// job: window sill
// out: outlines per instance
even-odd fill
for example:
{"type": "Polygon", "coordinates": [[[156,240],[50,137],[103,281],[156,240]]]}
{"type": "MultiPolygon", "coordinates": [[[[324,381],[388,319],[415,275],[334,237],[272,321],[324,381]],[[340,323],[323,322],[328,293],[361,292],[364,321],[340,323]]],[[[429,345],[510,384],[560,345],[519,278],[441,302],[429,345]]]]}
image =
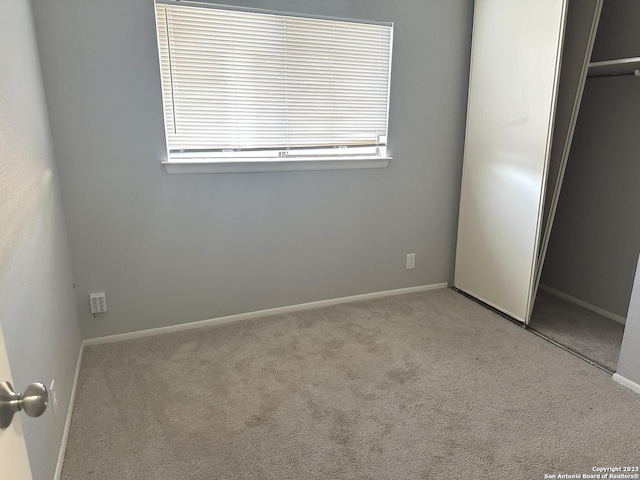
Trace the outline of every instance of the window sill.
{"type": "Polygon", "coordinates": [[[168,174],[235,173],[264,172],[297,171],[309,171],[355,169],[384,168],[388,166],[392,157],[376,157],[366,156],[358,157],[351,156],[347,157],[311,158],[298,158],[294,159],[278,158],[219,159],[214,161],[210,159],[179,161],[173,160],[161,162],[168,174]]]}

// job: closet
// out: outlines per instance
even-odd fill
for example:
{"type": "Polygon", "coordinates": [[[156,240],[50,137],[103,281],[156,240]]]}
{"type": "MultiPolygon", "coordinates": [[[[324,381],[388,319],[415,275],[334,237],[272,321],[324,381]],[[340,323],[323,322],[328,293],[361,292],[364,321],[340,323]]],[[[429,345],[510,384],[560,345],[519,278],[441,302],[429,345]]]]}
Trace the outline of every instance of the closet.
{"type": "Polygon", "coordinates": [[[593,358],[608,350],[619,349],[640,243],[640,189],[632,185],[640,170],[637,154],[640,141],[640,122],[634,118],[640,105],[640,78],[634,74],[640,67],[640,37],[633,29],[640,19],[640,2],[633,0],[518,0],[476,0],[471,67],[454,287],[562,344],[613,371],[618,351],[609,358],[593,358]],[[594,327],[600,320],[590,316],[605,317],[615,331],[609,336],[594,327]],[[578,338],[581,328],[600,338],[602,344],[595,346],[578,338]]]}

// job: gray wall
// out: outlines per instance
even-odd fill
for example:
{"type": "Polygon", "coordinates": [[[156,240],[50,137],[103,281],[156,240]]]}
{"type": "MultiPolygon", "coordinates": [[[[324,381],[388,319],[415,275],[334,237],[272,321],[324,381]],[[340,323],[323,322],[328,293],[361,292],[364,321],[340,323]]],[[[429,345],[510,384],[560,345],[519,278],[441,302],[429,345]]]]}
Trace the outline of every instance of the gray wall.
{"type": "Polygon", "coordinates": [[[547,181],[543,210],[542,237],[542,249],[550,227],[551,209],[557,192],[558,180],[562,172],[565,155],[565,145],[568,139],[573,136],[572,126],[576,119],[575,104],[577,97],[582,95],[583,83],[583,65],[589,58],[593,40],[591,34],[594,18],[599,14],[600,0],[573,0],[569,2],[564,36],[563,53],[555,117],[552,148],[549,163],[547,181]]]}
{"type": "Polygon", "coordinates": [[[0,316],[15,386],[22,390],[28,383],[39,380],[49,385],[55,379],[59,406],[54,417],[51,407],[39,420],[21,416],[34,479],[51,479],[54,473],[81,341],[72,286],[71,266],[52,148],[34,30],[29,2],[22,0],[3,1],[0,20],[0,316]]]}
{"type": "Polygon", "coordinates": [[[159,163],[166,156],[154,18],[153,0],[78,1],[74,0],[33,0],[56,157],[58,161],[76,284],[77,303],[82,329],[88,338],[318,300],[448,281],[452,279],[470,50],[473,0],[405,0],[393,3],[387,0],[291,0],[237,1],[240,5],[327,15],[392,21],[396,22],[391,95],[390,150],[395,159],[387,169],[319,172],[292,172],[210,175],[168,175],[159,163]],[[95,320],[89,313],[88,293],[105,290],[109,312],[95,320]],[[405,254],[417,253],[417,269],[405,271],[405,254]]]}
{"type": "Polygon", "coordinates": [[[640,35],[638,35],[638,26],[640,22],[640,2],[636,0],[604,0],[602,12],[598,28],[598,34],[592,55],[592,61],[599,61],[640,56],[640,35]]]}
{"type": "Polygon", "coordinates": [[[627,322],[625,328],[624,337],[620,353],[617,371],[618,374],[640,385],[640,348],[637,347],[640,345],[640,267],[636,272],[632,295],[628,313],[627,322]]]}
{"type": "MultiPolygon", "coordinates": [[[[640,119],[637,108],[640,103],[640,83],[636,77],[588,78],[582,102],[543,272],[542,283],[621,317],[626,317],[640,244],[640,191],[637,187],[637,180],[640,176],[640,164],[637,160],[640,149],[640,119]]],[[[594,60],[612,59],[628,56],[640,56],[640,38],[637,34],[637,26],[640,19],[640,2],[633,0],[605,0],[592,56],[594,60]]]]}
{"type": "Polygon", "coordinates": [[[626,317],[640,244],[640,191],[637,187],[637,180],[640,176],[640,165],[638,161],[640,121],[637,107],[640,103],[640,90],[637,77],[604,77],[587,80],[586,86],[547,254],[543,270],[542,283],[619,316],[626,317]]]}

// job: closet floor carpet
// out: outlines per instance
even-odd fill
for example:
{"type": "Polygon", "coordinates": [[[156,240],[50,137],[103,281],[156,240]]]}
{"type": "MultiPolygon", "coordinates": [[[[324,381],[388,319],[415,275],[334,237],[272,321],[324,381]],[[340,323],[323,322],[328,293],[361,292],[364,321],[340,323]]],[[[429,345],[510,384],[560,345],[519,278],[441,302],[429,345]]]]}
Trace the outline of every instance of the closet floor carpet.
{"type": "Polygon", "coordinates": [[[592,467],[639,465],[640,396],[611,380],[611,376],[460,295],[447,289],[333,306],[87,348],[84,354],[63,474],[63,480],[216,479],[424,479],[449,478],[542,479],[545,473],[592,473],[592,467]]]}
{"type": "Polygon", "coordinates": [[[531,320],[531,327],[540,333],[591,360],[615,372],[624,332],[624,325],[615,321],[592,312],[551,294],[541,290],[537,296],[531,320]]]}

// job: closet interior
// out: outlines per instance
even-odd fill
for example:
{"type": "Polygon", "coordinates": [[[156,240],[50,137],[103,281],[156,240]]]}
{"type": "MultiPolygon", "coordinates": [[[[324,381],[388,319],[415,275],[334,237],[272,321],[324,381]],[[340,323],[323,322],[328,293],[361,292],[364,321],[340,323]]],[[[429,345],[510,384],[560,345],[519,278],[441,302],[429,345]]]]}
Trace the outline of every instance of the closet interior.
{"type": "Polygon", "coordinates": [[[640,35],[636,34],[640,19],[639,0],[476,0],[475,7],[454,283],[454,288],[611,372],[616,370],[640,245],[640,188],[635,184],[640,178],[640,35]]]}
{"type": "Polygon", "coordinates": [[[534,330],[613,373],[616,369],[640,246],[640,160],[640,36],[636,30],[640,20],[640,3],[635,0],[606,0],[588,4],[573,0],[568,7],[563,58],[553,143],[545,199],[542,242],[538,267],[539,285],[529,325],[534,330]],[[584,86],[570,78],[567,83],[575,86],[576,92],[563,85],[566,76],[576,76],[580,45],[589,62],[584,86]],[[573,100],[573,123],[563,118],[563,107],[568,111],[573,100]],[[592,30],[587,27],[591,16],[592,30]],[[562,149],[566,157],[562,162],[562,149]]]}

